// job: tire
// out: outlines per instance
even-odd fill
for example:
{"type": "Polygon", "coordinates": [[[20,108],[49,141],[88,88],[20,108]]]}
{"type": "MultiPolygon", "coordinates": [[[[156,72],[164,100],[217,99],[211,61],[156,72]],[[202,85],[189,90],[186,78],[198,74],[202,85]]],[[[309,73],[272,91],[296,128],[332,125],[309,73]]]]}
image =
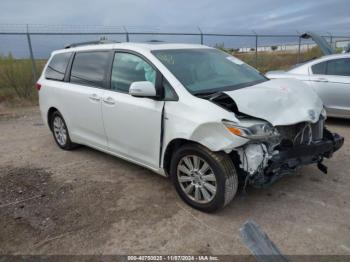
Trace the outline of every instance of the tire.
{"type": "Polygon", "coordinates": [[[68,129],[65,121],[62,115],[57,111],[55,111],[52,115],[50,120],[50,124],[54,139],[57,145],[62,149],[67,150],[71,150],[77,147],[78,145],[72,142],[70,138],[68,129]],[[65,137],[62,137],[62,134],[65,134],[65,137]],[[58,126],[60,122],[61,126],[58,126]],[[61,137],[63,138],[61,140],[60,136],[61,137]]]}
{"type": "Polygon", "coordinates": [[[232,161],[228,155],[222,152],[213,152],[203,146],[196,144],[187,144],[178,149],[173,155],[172,157],[170,169],[170,174],[176,190],[181,198],[188,204],[194,208],[206,212],[213,212],[222,208],[229,204],[236,194],[238,186],[238,178],[236,170],[232,161]],[[190,163],[191,162],[193,168],[197,163],[197,169],[194,167],[190,174],[188,174],[190,163]],[[209,167],[209,171],[203,172],[206,168],[204,162],[206,162],[209,167]],[[213,187],[217,187],[214,194],[213,187]],[[211,174],[215,175],[215,183],[213,177],[211,174]]]}

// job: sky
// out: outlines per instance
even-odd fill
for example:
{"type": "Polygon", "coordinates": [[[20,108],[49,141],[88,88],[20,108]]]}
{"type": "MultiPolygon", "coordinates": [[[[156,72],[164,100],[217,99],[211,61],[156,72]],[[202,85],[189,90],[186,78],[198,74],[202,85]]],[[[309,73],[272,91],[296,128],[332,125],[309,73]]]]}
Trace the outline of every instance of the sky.
{"type": "Polygon", "coordinates": [[[306,30],[329,31],[336,33],[345,33],[350,31],[350,0],[293,0],[246,0],[242,1],[224,0],[107,0],[92,1],[82,0],[61,0],[57,1],[43,0],[1,0],[0,9],[0,24],[30,24],[85,25],[103,25],[150,26],[175,27],[198,26],[210,29],[217,28],[229,32],[254,30],[261,31],[281,32],[285,31],[306,30]]]}
{"type": "Polygon", "coordinates": [[[234,0],[114,0],[101,0],[97,1],[79,0],[1,0],[0,6],[0,31],[4,28],[1,24],[38,24],[43,25],[42,30],[52,29],[52,26],[46,27],[44,25],[68,25],[80,26],[84,29],[94,26],[126,26],[128,30],[145,31],[149,29],[161,31],[197,31],[198,26],[205,32],[234,33],[262,33],[281,34],[285,33],[290,34],[311,30],[325,34],[331,33],[337,35],[350,35],[350,0],[344,0],[282,0],[246,0],[242,1],[234,0]]]}

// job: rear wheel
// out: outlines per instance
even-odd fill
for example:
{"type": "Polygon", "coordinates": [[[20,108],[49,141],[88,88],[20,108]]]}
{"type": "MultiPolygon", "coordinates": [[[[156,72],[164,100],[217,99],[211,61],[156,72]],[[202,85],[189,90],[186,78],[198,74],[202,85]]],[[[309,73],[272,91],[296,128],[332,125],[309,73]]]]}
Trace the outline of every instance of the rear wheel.
{"type": "Polygon", "coordinates": [[[78,145],[74,143],[73,143],[70,138],[67,126],[61,114],[57,111],[55,111],[52,116],[51,119],[51,127],[55,141],[59,147],[65,150],[70,150],[76,147],[78,145]]]}
{"type": "Polygon", "coordinates": [[[225,206],[231,202],[237,191],[238,184],[238,180],[236,171],[232,161],[229,156],[221,152],[212,152],[203,146],[196,144],[188,144],[176,151],[172,159],[170,171],[174,185],[178,193],[183,200],[194,208],[207,212],[212,212],[225,206]]]}

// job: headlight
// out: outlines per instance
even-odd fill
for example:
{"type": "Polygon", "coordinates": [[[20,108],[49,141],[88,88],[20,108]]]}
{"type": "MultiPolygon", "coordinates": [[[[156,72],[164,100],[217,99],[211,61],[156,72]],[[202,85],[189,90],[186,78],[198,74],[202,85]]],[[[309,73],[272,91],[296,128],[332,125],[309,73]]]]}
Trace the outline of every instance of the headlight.
{"type": "Polygon", "coordinates": [[[227,121],[223,121],[223,123],[228,130],[233,134],[239,136],[249,139],[265,139],[275,137],[279,135],[279,134],[275,128],[270,124],[265,122],[263,123],[254,124],[248,125],[238,125],[232,122],[227,121]]]}

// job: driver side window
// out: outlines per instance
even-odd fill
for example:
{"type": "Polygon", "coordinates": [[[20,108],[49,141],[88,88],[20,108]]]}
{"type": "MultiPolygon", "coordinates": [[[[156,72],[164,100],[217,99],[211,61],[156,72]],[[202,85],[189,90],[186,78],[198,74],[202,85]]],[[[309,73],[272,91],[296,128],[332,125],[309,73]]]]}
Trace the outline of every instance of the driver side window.
{"type": "Polygon", "coordinates": [[[114,57],[111,78],[111,89],[114,90],[126,93],[128,94],[131,83],[138,81],[149,81],[155,84],[156,78],[156,71],[150,64],[140,57],[133,54],[117,52],[114,57]]]}

